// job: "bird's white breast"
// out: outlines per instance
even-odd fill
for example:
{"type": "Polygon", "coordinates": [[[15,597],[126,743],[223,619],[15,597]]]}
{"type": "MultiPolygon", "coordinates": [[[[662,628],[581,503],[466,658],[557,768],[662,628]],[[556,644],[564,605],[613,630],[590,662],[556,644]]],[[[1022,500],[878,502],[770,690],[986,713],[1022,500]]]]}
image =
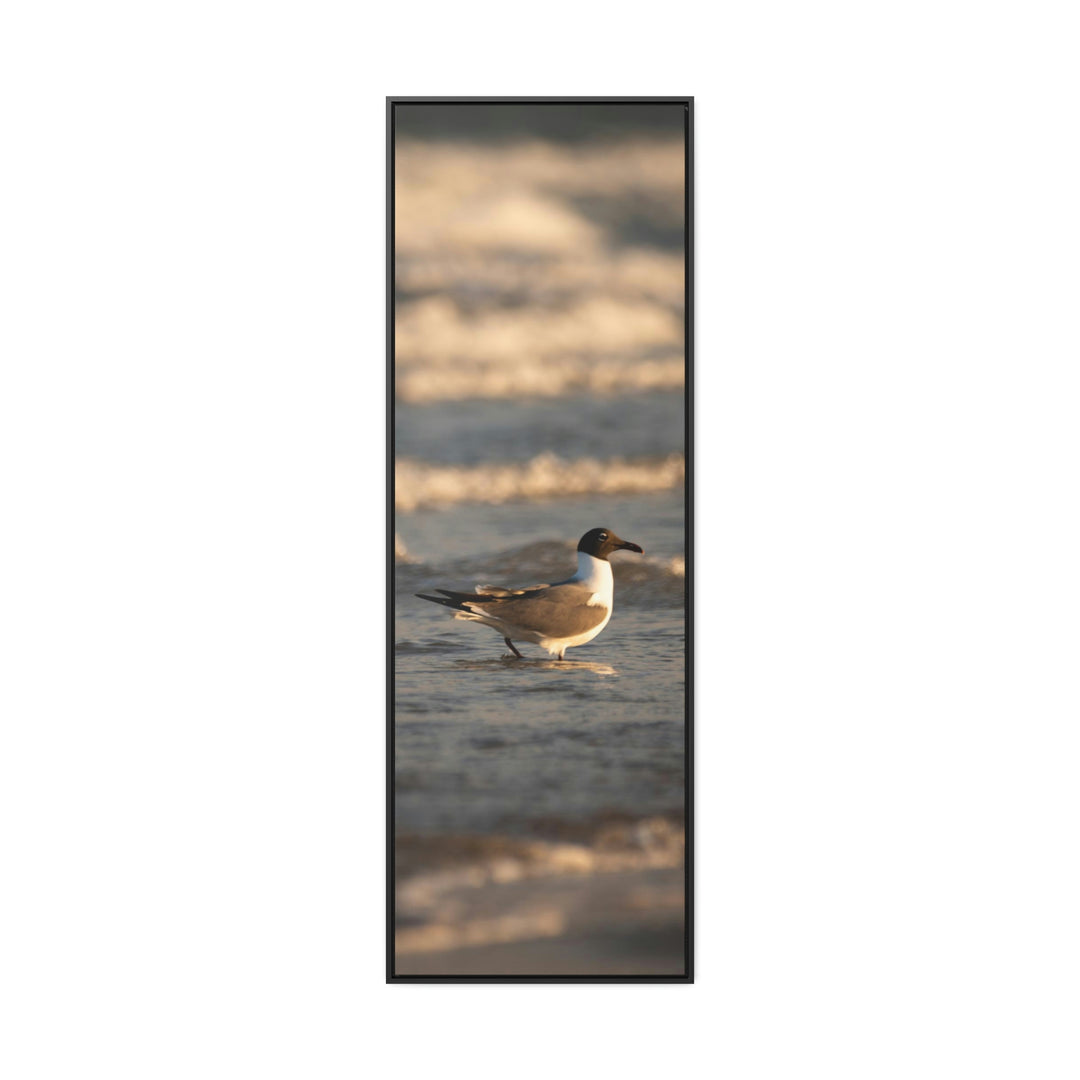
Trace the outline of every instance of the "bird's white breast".
{"type": "Polygon", "coordinates": [[[590,606],[603,606],[610,610],[613,604],[613,577],[611,565],[607,560],[598,559],[587,553],[578,551],[578,572],[569,580],[589,588],[592,594],[588,602],[590,606]]]}

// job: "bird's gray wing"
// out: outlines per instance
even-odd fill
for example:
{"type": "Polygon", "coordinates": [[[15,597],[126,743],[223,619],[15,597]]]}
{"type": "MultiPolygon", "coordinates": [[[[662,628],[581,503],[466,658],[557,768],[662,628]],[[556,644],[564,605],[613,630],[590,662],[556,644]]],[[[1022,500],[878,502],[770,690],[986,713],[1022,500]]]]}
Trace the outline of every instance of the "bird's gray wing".
{"type": "Polygon", "coordinates": [[[590,588],[576,583],[569,583],[524,591],[521,595],[487,596],[472,599],[469,607],[496,617],[508,624],[553,638],[567,638],[585,633],[603,622],[609,610],[601,606],[590,606],[588,602],[593,593],[590,588]]]}

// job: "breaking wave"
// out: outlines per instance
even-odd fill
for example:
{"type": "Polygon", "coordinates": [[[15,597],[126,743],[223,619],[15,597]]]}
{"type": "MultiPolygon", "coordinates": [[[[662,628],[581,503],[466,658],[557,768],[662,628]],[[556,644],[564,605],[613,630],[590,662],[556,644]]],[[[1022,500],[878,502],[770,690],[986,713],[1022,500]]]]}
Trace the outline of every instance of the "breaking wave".
{"type": "Polygon", "coordinates": [[[523,464],[489,464],[470,466],[448,466],[413,460],[399,460],[395,466],[395,504],[397,510],[407,512],[422,508],[445,506],[466,502],[496,504],[516,500],[532,500],[590,494],[634,494],[667,490],[681,486],[686,475],[683,454],[671,454],[661,459],[630,460],[618,458],[603,460],[585,458],[569,461],[550,453],[544,453],[523,464]]]}
{"type": "Polygon", "coordinates": [[[609,393],[679,389],[684,385],[683,322],[681,310],[639,299],[595,295],[557,306],[535,304],[521,308],[490,307],[471,312],[443,295],[400,304],[395,324],[396,394],[400,400],[415,404],[469,398],[554,397],[576,392],[609,393]]]}
{"type": "MultiPolygon", "coordinates": [[[[396,893],[396,950],[399,956],[472,946],[561,936],[571,921],[581,920],[583,900],[600,898],[593,886],[585,894],[543,887],[567,879],[593,879],[607,875],[679,870],[683,866],[685,839],[682,823],[659,815],[635,821],[612,822],[576,842],[526,839],[501,835],[465,836],[399,837],[396,841],[397,882],[396,893]],[[504,888],[529,883],[522,895],[504,888]]],[[[645,878],[629,893],[636,916],[667,918],[681,913],[683,902],[680,875],[659,885],[645,878]]],[[[617,912],[603,910],[616,896],[603,899],[593,917],[610,917],[617,912]]]]}
{"type": "Polygon", "coordinates": [[[406,304],[437,294],[455,297],[471,309],[483,304],[520,305],[531,301],[551,308],[594,296],[616,297],[626,301],[654,303],[681,312],[684,304],[685,262],[681,251],[669,252],[651,248],[631,247],[614,250],[574,251],[560,255],[508,252],[434,251],[397,260],[395,283],[399,300],[406,304]]]}
{"type": "Polygon", "coordinates": [[[553,359],[569,354],[588,354],[594,359],[631,352],[642,357],[648,349],[680,350],[684,341],[683,315],[662,305],[607,296],[595,296],[556,310],[539,307],[486,309],[475,313],[466,312],[452,300],[438,295],[403,306],[395,321],[395,359],[401,367],[420,360],[450,366],[473,361],[515,363],[519,357],[553,359]]]}
{"type": "Polygon", "coordinates": [[[416,404],[475,398],[553,397],[576,393],[635,393],[683,387],[685,272],[682,237],[684,189],[682,139],[643,138],[592,148],[568,148],[536,142],[497,147],[399,140],[396,153],[395,322],[396,391],[399,400],[416,404]]]}
{"type": "Polygon", "coordinates": [[[523,251],[535,254],[576,253],[609,241],[616,231],[598,200],[616,200],[635,208],[645,207],[652,218],[672,219],[681,228],[684,181],[684,151],[681,139],[641,139],[570,148],[538,141],[514,146],[457,145],[401,139],[396,145],[396,244],[399,255],[415,255],[438,251],[523,251]]]}
{"type": "Polygon", "coordinates": [[[598,360],[589,357],[530,361],[520,358],[511,362],[498,361],[461,363],[451,366],[435,363],[419,363],[398,369],[395,395],[401,400],[413,404],[470,399],[512,399],[526,397],[554,398],[580,393],[605,394],[676,390],[684,386],[684,361],[681,354],[636,361],[598,360]]]}

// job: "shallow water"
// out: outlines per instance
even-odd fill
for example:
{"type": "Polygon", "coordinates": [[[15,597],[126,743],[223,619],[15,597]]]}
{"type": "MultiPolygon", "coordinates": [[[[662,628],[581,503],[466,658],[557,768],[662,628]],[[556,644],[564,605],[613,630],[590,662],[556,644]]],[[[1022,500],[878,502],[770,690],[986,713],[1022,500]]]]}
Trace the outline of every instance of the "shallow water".
{"type": "MultiPolygon", "coordinates": [[[[397,865],[397,970],[399,974],[677,974],[683,970],[683,830],[685,783],[685,623],[679,499],[667,492],[636,503],[637,514],[654,522],[645,532],[624,530],[651,553],[614,555],[615,610],[603,633],[559,662],[535,645],[520,644],[524,659],[512,657],[497,631],[453,618],[449,610],[412,595],[435,587],[466,588],[478,582],[526,584],[565,578],[576,565],[573,541],[541,540],[486,552],[481,556],[465,553],[479,523],[487,526],[482,535],[498,537],[499,518],[519,508],[470,507],[400,519],[416,550],[438,552],[440,563],[398,563],[396,578],[395,800],[397,865]]],[[[586,510],[578,500],[556,500],[544,506],[549,520],[572,521],[586,510]]],[[[590,499],[589,510],[611,524],[619,507],[590,499]]]]}
{"type": "MultiPolygon", "coordinates": [[[[651,528],[619,531],[647,549],[644,557],[625,552],[614,555],[615,607],[610,624],[592,642],[567,652],[566,662],[555,661],[536,645],[520,644],[525,659],[514,659],[497,632],[481,625],[454,620],[449,610],[413,595],[432,588],[469,589],[478,583],[527,584],[564,579],[575,569],[574,542],[547,539],[474,554],[463,553],[478,526],[476,507],[403,519],[409,549],[437,552],[439,561],[398,564],[395,655],[396,687],[397,814],[399,832],[529,831],[535,822],[561,818],[575,823],[613,810],[643,815],[681,812],[683,800],[685,630],[680,501],[667,494],[652,497],[656,512],[651,528]]],[[[575,531],[619,520],[618,506],[588,504],[597,521],[582,518],[583,507],[554,501],[543,506],[545,518],[565,520],[575,531]]],[[[498,516],[516,515],[514,510],[489,508],[490,529],[480,534],[497,539],[498,516]]],[[[637,515],[649,518],[638,498],[637,515]]]]}
{"type": "Polygon", "coordinates": [[[613,396],[577,395],[565,398],[498,401],[476,400],[443,402],[436,408],[399,403],[396,412],[396,453],[398,457],[468,465],[491,462],[524,462],[542,452],[557,449],[561,457],[569,459],[585,456],[605,458],[613,453],[625,458],[659,457],[682,452],[684,397],[681,391],[613,396]]]}

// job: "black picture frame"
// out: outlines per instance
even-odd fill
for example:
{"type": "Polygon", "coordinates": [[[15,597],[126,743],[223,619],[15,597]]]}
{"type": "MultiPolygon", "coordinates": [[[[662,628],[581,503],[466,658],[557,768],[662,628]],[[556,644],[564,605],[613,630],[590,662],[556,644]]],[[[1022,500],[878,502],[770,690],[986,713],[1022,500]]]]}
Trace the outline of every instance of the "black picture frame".
{"type": "Polygon", "coordinates": [[[386,437],[387,687],[386,736],[386,980],[388,984],[429,983],[694,983],[694,604],[694,322],[694,97],[682,96],[386,96],[386,437]],[[685,205],[684,228],[685,281],[685,345],[684,419],[685,429],[684,520],[685,566],[685,766],[684,803],[686,851],[685,858],[684,974],[672,975],[400,975],[395,973],[395,670],[393,645],[395,630],[395,276],[395,108],[400,105],[638,104],[683,104],[685,111],[685,205]]]}

